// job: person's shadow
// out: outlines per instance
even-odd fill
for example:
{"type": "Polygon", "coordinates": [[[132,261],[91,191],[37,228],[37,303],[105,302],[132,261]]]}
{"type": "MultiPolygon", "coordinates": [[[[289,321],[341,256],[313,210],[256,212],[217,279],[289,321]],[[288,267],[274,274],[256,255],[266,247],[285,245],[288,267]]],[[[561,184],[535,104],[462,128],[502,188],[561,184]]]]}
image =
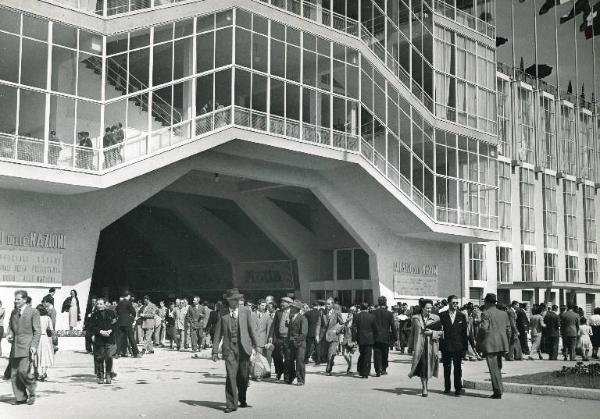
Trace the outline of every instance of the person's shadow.
{"type": "Polygon", "coordinates": [[[225,403],[220,402],[210,401],[186,400],[180,400],[179,402],[186,404],[190,406],[199,407],[206,407],[211,409],[223,411],[226,407],[225,403]]]}
{"type": "MultiPolygon", "coordinates": [[[[376,388],[373,390],[399,395],[417,396],[421,396],[421,390],[416,388],[405,388],[400,387],[393,389],[389,388],[385,389],[380,388],[376,388]]],[[[489,397],[484,394],[470,392],[468,391],[461,395],[461,397],[487,398],[489,397]]],[[[432,394],[438,394],[450,397],[455,397],[454,392],[446,394],[441,390],[433,390],[429,389],[428,393],[432,394]]]]}

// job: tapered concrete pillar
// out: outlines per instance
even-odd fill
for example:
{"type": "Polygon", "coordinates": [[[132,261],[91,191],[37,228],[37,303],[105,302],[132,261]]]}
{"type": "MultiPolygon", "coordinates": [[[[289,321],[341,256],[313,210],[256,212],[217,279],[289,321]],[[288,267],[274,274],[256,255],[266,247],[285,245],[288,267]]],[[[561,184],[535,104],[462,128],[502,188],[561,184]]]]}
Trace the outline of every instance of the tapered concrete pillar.
{"type": "Polygon", "coordinates": [[[316,236],[268,199],[259,195],[247,194],[242,194],[236,198],[236,203],[263,231],[289,258],[297,260],[300,289],[296,290],[300,299],[308,301],[309,295],[308,283],[317,279],[319,271],[319,250],[316,244],[316,236]]]}

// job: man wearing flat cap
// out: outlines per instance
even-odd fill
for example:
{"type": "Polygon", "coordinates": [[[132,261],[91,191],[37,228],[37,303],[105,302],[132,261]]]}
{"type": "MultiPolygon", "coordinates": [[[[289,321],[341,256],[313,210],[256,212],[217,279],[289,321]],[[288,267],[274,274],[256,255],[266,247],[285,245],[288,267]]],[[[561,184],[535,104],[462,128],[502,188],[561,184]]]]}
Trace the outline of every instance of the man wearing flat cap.
{"type": "Polygon", "coordinates": [[[509,340],[512,334],[511,322],[507,313],[496,308],[497,299],[496,295],[492,293],[488,293],[484,299],[484,309],[481,315],[481,322],[477,342],[478,349],[485,356],[490,373],[493,390],[493,394],[489,398],[498,399],[502,399],[503,388],[501,375],[502,363],[502,357],[509,349],[509,340]]]}
{"type": "Polygon", "coordinates": [[[289,337],[287,343],[285,355],[286,358],[288,377],[287,381],[290,385],[297,377],[297,385],[302,386],[305,382],[305,363],[304,361],[306,349],[306,338],[308,331],[308,319],[300,312],[303,308],[303,304],[299,301],[293,301],[290,305],[289,337]]]}
{"type": "Polygon", "coordinates": [[[289,372],[287,369],[287,362],[285,358],[286,349],[284,348],[288,347],[289,333],[290,310],[290,306],[293,301],[290,297],[283,297],[281,300],[281,308],[275,313],[269,336],[269,343],[274,344],[273,358],[277,380],[281,379],[282,374],[285,381],[289,381],[289,372]]]}
{"type": "Polygon", "coordinates": [[[235,287],[223,295],[230,308],[222,314],[216,323],[213,345],[213,361],[218,361],[218,349],[223,338],[222,353],[226,368],[226,403],[225,414],[237,410],[238,406],[244,408],[248,407],[246,396],[249,378],[250,357],[257,347],[257,342],[252,322],[250,309],[244,306],[240,306],[239,302],[243,297],[235,287]]]}

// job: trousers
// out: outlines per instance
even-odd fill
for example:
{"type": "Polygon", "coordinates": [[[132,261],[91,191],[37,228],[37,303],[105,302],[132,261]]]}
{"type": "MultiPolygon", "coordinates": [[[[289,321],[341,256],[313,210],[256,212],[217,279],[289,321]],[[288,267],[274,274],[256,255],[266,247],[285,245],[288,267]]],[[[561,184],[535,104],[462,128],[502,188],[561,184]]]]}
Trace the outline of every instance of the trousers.
{"type": "Polygon", "coordinates": [[[288,337],[280,339],[274,343],[273,358],[276,376],[279,379],[283,375],[285,381],[289,380],[289,373],[287,370],[287,364],[285,361],[285,356],[286,348],[288,344],[288,337]]]}
{"type": "Polygon", "coordinates": [[[305,362],[306,364],[309,360],[310,356],[314,354],[313,359],[316,363],[320,363],[321,359],[320,358],[320,347],[319,343],[316,342],[316,338],[314,336],[312,337],[307,337],[306,341],[307,345],[305,356],[305,362]]]}
{"type": "Polygon", "coordinates": [[[16,401],[25,401],[29,397],[35,396],[36,382],[32,374],[30,374],[31,362],[30,357],[20,357],[18,358],[10,358],[9,361],[11,382],[16,401]]]}
{"type": "Polygon", "coordinates": [[[565,358],[569,357],[569,360],[573,361],[575,358],[575,349],[576,337],[572,336],[563,336],[562,338],[563,342],[562,353],[565,358]]]}
{"type": "Polygon", "coordinates": [[[118,329],[118,336],[119,340],[118,349],[118,353],[123,356],[126,355],[127,349],[129,347],[133,356],[138,355],[139,351],[134,337],[134,333],[131,325],[120,325],[118,329]]]}
{"type": "Polygon", "coordinates": [[[203,329],[201,328],[190,328],[191,338],[192,351],[197,351],[198,347],[202,345],[203,337],[203,329]]]}
{"type": "Polygon", "coordinates": [[[502,353],[490,353],[485,355],[487,364],[489,370],[494,394],[503,394],[503,387],[501,374],[502,364],[502,353]]]}
{"type": "Polygon", "coordinates": [[[285,359],[286,365],[286,370],[287,376],[286,380],[290,385],[293,381],[296,377],[299,384],[305,384],[305,365],[304,361],[306,349],[306,344],[304,343],[297,347],[289,340],[286,349],[285,359]]]}
{"type": "Polygon", "coordinates": [[[329,373],[331,372],[334,365],[335,355],[336,357],[337,352],[338,340],[334,340],[336,341],[328,342],[327,353],[327,363],[326,372],[329,373]]]}
{"type": "Polygon", "coordinates": [[[358,372],[361,377],[369,377],[371,370],[371,362],[373,345],[359,345],[359,355],[357,368],[358,372]]]}
{"type": "Polygon", "coordinates": [[[153,342],[152,338],[153,338],[154,327],[149,327],[151,328],[143,328],[143,347],[146,352],[153,352],[153,342]]]}
{"type": "Polygon", "coordinates": [[[246,398],[249,379],[249,369],[250,359],[243,349],[244,348],[239,348],[237,353],[231,352],[225,357],[226,373],[226,407],[232,409],[237,409],[239,402],[246,402],[246,398]]]}
{"type": "Polygon", "coordinates": [[[378,375],[379,374],[387,370],[388,366],[389,347],[389,343],[376,342],[373,347],[373,356],[375,371],[378,375]]]}
{"type": "Polygon", "coordinates": [[[546,349],[549,356],[549,360],[556,360],[558,356],[559,338],[558,336],[546,336],[546,349]]]}
{"type": "Polygon", "coordinates": [[[462,351],[443,351],[442,354],[442,360],[444,371],[444,383],[446,392],[451,390],[451,377],[452,367],[454,367],[454,386],[455,392],[459,392],[462,388],[462,367],[461,363],[462,359],[462,351]]]}

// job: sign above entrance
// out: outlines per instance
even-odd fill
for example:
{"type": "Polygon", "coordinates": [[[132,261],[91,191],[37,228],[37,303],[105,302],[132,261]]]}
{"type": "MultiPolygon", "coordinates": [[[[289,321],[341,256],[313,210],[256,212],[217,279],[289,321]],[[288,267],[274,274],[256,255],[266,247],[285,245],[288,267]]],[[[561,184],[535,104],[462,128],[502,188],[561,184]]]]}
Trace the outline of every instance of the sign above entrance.
{"type": "Polygon", "coordinates": [[[18,235],[10,234],[0,230],[0,246],[28,247],[31,248],[60,249],[66,249],[66,237],[62,234],[42,232],[29,232],[18,235]]]}
{"type": "Polygon", "coordinates": [[[436,297],[438,293],[438,280],[437,265],[427,264],[417,265],[405,262],[396,262],[394,265],[393,281],[394,281],[394,298],[419,297],[436,297]]]}
{"type": "Polygon", "coordinates": [[[259,262],[244,262],[239,265],[243,273],[236,279],[236,286],[241,289],[246,290],[260,290],[283,289],[294,289],[294,283],[291,262],[287,261],[263,261],[259,262]]]}
{"type": "Polygon", "coordinates": [[[47,286],[51,285],[62,286],[63,259],[63,255],[59,253],[35,252],[16,250],[4,250],[0,249],[0,285],[12,285],[23,286],[40,285],[47,286]]]}

